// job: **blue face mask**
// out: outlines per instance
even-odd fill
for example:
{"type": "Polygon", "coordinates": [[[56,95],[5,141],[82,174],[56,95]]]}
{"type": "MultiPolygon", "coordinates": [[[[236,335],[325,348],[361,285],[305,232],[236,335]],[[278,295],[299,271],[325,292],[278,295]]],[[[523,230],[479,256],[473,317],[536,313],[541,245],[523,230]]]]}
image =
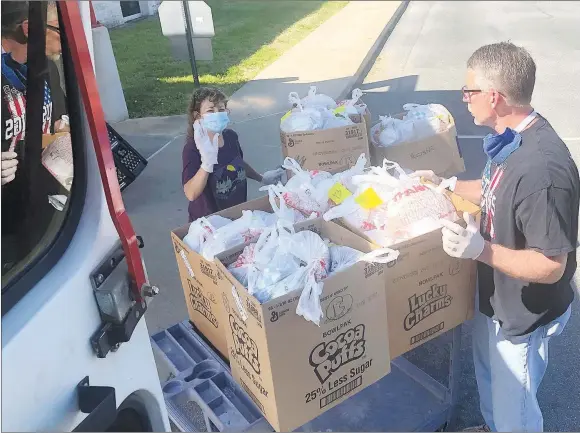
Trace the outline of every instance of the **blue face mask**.
{"type": "Polygon", "coordinates": [[[497,164],[503,163],[509,155],[519,148],[522,140],[521,135],[510,128],[506,128],[503,134],[490,134],[485,137],[483,141],[483,150],[490,160],[497,164]]]}
{"type": "Polygon", "coordinates": [[[208,130],[215,133],[221,133],[225,129],[229,122],[229,118],[228,113],[224,111],[224,112],[207,113],[203,115],[201,120],[201,124],[208,130]]]}

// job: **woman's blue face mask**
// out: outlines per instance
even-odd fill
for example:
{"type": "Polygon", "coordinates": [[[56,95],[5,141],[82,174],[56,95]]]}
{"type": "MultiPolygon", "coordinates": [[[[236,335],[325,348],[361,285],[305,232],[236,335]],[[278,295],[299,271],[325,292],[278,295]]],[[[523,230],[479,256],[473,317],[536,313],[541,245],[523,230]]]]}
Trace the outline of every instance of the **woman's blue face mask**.
{"type": "Polygon", "coordinates": [[[229,123],[229,117],[227,112],[223,111],[224,112],[220,112],[208,113],[204,114],[201,119],[201,123],[206,129],[215,133],[222,133],[229,123]]]}

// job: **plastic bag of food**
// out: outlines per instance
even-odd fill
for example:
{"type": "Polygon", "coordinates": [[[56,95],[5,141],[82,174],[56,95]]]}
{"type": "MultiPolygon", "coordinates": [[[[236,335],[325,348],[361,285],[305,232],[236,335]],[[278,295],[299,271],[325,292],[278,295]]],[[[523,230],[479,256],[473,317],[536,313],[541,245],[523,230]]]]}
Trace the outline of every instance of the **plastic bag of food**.
{"type": "Polygon", "coordinates": [[[242,252],[233,263],[230,264],[227,268],[231,273],[244,287],[248,287],[248,268],[254,263],[254,259],[255,249],[256,244],[253,243],[246,246],[242,252]]]}
{"type": "Polygon", "coordinates": [[[403,104],[403,107],[407,112],[403,119],[412,121],[415,124],[416,134],[419,138],[427,137],[437,133],[446,131],[453,122],[453,118],[449,111],[442,105],[438,104],[431,104],[423,105],[412,103],[403,104]]]}
{"type": "Polygon", "coordinates": [[[290,158],[286,158],[283,163],[282,167],[293,172],[294,176],[283,186],[279,184],[260,188],[261,191],[267,190],[271,194],[275,196],[286,204],[286,206],[301,212],[304,216],[309,217],[313,214],[318,217],[328,209],[328,205],[327,201],[320,202],[316,199],[321,195],[316,193],[318,185],[328,179],[332,179],[332,175],[328,172],[303,170],[297,162],[290,158]]]}
{"type": "Polygon", "coordinates": [[[294,234],[294,230],[293,226],[283,221],[279,221],[276,227],[269,229],[262,234],[256,243],[253,266],[249,268],[248,279],[248,290],[250,294],[265,290],[298,270],[300,263],[289,251],[286,247],[294,234]]]}
{"type": "Polygon", "coordinates": [[[207,240],[203,246],[201,252],[206,260],[212,260],[216,255],[233,247],[255,239],[268,227],[269,218],[265,219],[264,216],[265,212],[257,213],[252,211],[244,210],[240,218],[216,230],[213,234],[212,238],[207,240]]]}
{"type": "Polygon", "coordinates": [[[337,245],[332,245],[329,247],[330,261],[331,261],[329,275],[332,275],[342,270],[355,264],[364,255],[362,252],[350,247],[337,245]]]}
{"type": "Polygon", "coordinates": [[[324,94],[317,94],[317,86],[310,86],[309,90],[308,95],[300,100],[301,103],[304,108],[323,108],[329,110],[335,109],[338,106],[335,100],[329,96],[324,94]]]}
{"type": "Polygon", "coordinates": [[[232,220],[216,215],[210,215],[210,216],[197,219],[190,224],[188,232],[183,241],[192,250],[199,253],[207,240],[212,238],[216,230],[232,222],[232,220]]]}
{"type": "Polygon", "coordinates": [[[363,103],[360,99],[363,94],[362,90],[358,88],[353,89],[350,100],[345,100],[340,102],[334,112],[343,112],[347,115],[363,115],[367,109],[367,105],[363,103]]]}
{"type": "Polygon", "coordinates": [[[354,125],[354,123],[347,114],[325,109],[321,111],[323,119],[323,125],[322,129],[329,129],[347,126],[354,125]]]}
{"type": "Polygon", "coordinates": [[[415,131],[415,126],[413,120],[403,120],[387,116],[379,116],[380,122],[375,125],[371,128],[371,142],[377,146],[387,147],[417,140],[418,137],[415,131]]]}
{"type": "Polygon", "coordinates": [[[282,247],[294,231],[293,227],[285,222],[279,221],[276,226],[264,230],[256,242],[248,245],[238,257],[228,268],[236,278],[247,288],[249,293],[253,295],[264,290],[297,271],[300,265],[297,259],[282,247]]]}
{"type": "Polygon", "coordinates": [[[297,107],[294,108],[282,117],[280,125],[281,130],[286,133],[322,129],[324,122],[322,114],[318,109],[310,107],[303,107],[298,96],[294,91],[289,96],[289,101],[297,107]]]}
{"type": "Polygon", "coordinates": [[[322,280],[327,277],[330,267],[330,256],[329,249],[320,236],[313,232],[309,231],[303,231],[292,236],[288,246],[289,250],[302,262],[306,264],[306,271],[303,288],[297,306],[296,313],[307,320],[319,325],[323,315],[320,303],[320,297],[323,287],[322,280]]]}
{"type": "Polygon", "coordinates": [[[360,175],[364,174],[366,168],[367,162],[366,154],[362,153],[358,158],[354,166],[344,171],[334,174],[332,177],[334,182],[339,182],[345,186],[351,192],[355,190],[355,186],[352,181],[354,177],[360,175]]]}
{"type": "Polygon", "coordinates": [[[443,192],[446,185],[435,186],[421,183],[419,179],[410,176],[397,164],[391,161],[385,160],[382,167],[372,167],[365,175],[355,176],[352,181],[357,185],[357,192],[346,200],[342,204],[331,209],[324,214],[324,219],[329,220],[341,217],[349,224],[355,228],[363,231],[378,245],[387,246],[421,235],[441,227],[439,220],[446,219],[454,221],[457,217],[455,209],[451,201],[443,192]]]}

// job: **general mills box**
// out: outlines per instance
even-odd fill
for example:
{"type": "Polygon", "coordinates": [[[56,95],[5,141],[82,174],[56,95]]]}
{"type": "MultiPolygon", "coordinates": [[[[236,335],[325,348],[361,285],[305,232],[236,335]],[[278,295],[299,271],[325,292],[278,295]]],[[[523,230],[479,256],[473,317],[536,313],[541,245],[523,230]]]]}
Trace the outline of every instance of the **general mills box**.
{"type": "MultiPolygon", "coordinates": [[[[381,166],[384,158],[397,162],[403,167],[413,170],[432,170],[437,174],[443,177],[451,177],[466,170],[463,159],[460,152],[457,137],[456,126],[451,118],[452,122],[447,130],[435,134],[431,136],[417,141],[407,142],[387,147],[377,146],[378,141],[378,137],[371,136],[371,160],[373,165],[381,166]]],[[[394,117],[401,117],[404,115],[401,114],[394,117]]]]}
{"type": "MultiPolygon", "coordinates": [[[[271,425],[278,431],[290,431],[304,424],[385,376],[390,370],[390,359],[388,350],[387,313],[384,285],[384,265],[360,262],[326,279],[320,299],[324,316],[319,327],[295,313],[300,293],[299,289],[261,305],[225,268],[233,259],[232,251],[227,251],[224,257],[218,256],[218,277],[223,291],[224,309],[228,322],[227,336],[231,369],[235,378],[257,405],[271,425]]],[[[377,247],[336,224],[318,219],[296,225],[296,230],[307,229],[315,231],[336,244],[349,246],[367,253],[377,247]]],[[[241,246],[236,253],[243,252],[241,246]]]]}
{"type": "MultiPolygon", "coordinates": [[[[443,249],[441,230],[437,230],[390,247],[400,251],[399,259],[387,264],[384,274],[388,315],[389,347],[391,358],[399,356],[461,324],[472,317],[475,303],[476,269],[475,261],[450,257],[443,249]]],[[[465,211],[477,216],[480,208],[454,194],[449,195],[459,214],[465,211]]],[[[342,220],[339,222],[362,237],[366,236],[342,220]]]]}
{"type": "Polygon", "coordinates": [[[365,117],[358,116],[359,123],[342,127],[328,129],[288,133],[281,132],[282,151],[284,156],[294,158],[304,169],[313,170],[320,170],[335,172],[346,170],[354,165],[361,153],[370,154],[367,129],[365,117]]]}
{"type": "MultiPolygon", "coordinates": [[[[174,247],[178,267],[186,301],[189,317],[201,333],[227,358],[228,356],[224,322],[223,307],[221,300],[221,293],[218,288],[215,263],[207,260],[200,254],[190,249],[183,240],[189,229],[189,223],[172,231],[171,236],[174,247]]],[[[221,216],[232,219],[236,219],[242,216],[242,210],[257,210],[272,211],[267,196],[215,213],[221,216]]]]}

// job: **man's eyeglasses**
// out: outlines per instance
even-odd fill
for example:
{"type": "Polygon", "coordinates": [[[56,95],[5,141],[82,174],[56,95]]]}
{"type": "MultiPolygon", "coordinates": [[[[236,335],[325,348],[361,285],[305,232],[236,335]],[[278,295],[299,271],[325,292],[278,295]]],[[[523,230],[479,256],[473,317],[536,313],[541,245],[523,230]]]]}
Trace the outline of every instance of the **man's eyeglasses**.
{"type": "Polygon", "coordinates": [[[470,99],[471,95],[471,94],[484,92],[480,89],[470,89],[466,87],[468,86],[463,86],[461,89],[463,95],[463,99],[467,101],[470,99]]]}
{"type": "Polygon", "coordinates": [[[54,26],[49,24],[48,25],[47,23],[46,28],[55,32],[59,34],[60,36],[60,31],[59,27],[54,26]]]}

